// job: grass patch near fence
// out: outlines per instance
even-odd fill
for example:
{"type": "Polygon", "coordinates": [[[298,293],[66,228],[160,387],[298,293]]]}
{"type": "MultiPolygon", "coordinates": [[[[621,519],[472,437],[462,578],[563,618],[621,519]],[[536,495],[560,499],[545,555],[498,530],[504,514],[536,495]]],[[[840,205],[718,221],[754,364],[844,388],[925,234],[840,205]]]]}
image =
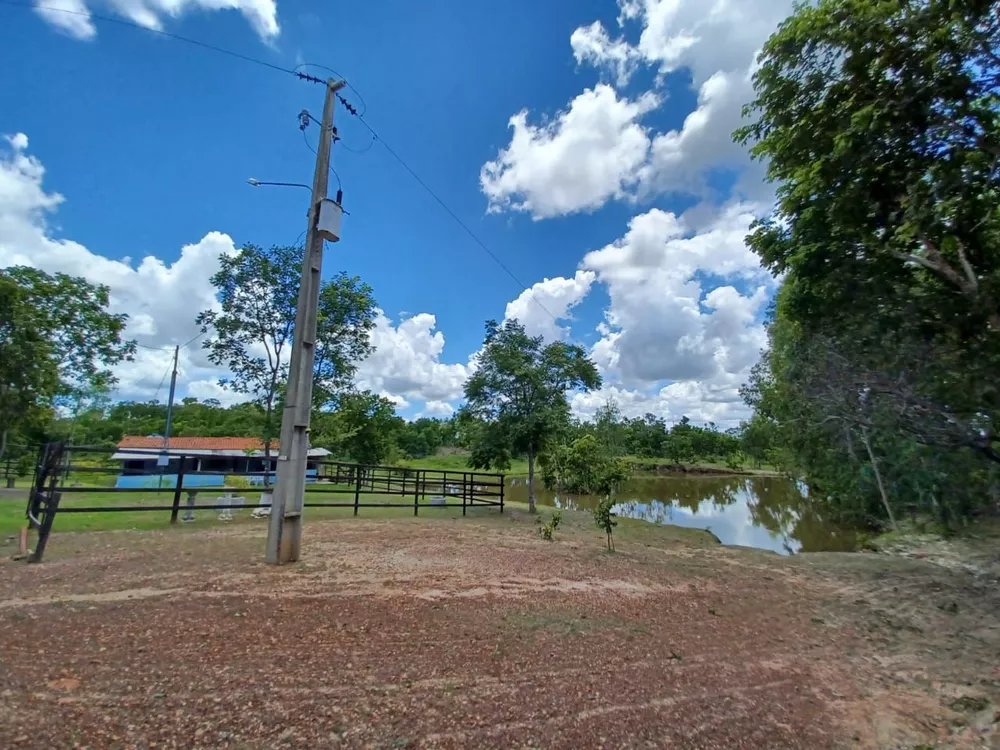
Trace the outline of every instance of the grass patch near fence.
{"type": "MultiPolygon", "coordinates": [[[[140,530],[161,529],[170,526],[170,509],[151,511],[80,512],[56,514],[53,529],[54,533],[132,529],[140,530]]],[[[76,493],[64,491],[59,508],[142,506],[172,506],[174,491],[171,487],[162,491],[126,492],[94,492],[76,493]]],[[[353,518],[354,485],[323,485],[327,489],[339,488],[342,492],[319,491],[307,487],[306,502],[346,502],[351,507],[321,508],[306,508],[309,519],[353,518]]],[[[386,504],[381,507],[359,507],[359,518],[413,517],[412,495],[365,493],[360,496],[360,503],[386,504]],[[399,504],[403,507],[386,507],[389,503],[399,504]]],[[[19,496],[0,498],[0,535],[10,536],[18,533],[26,522],[27,491],[19,496]]],[[[195,508],[195,522],[177,523],[178,527],[203,527],[222,524],[218,519],[220,510],[200,510],[198,506],[217,504],[221,488],[209,488],[199,492],[195,508]]],[[[265,521],[251,518],[251,512],[258,505],[259,489],[243,493],[244,505],[233,506],[233,523],[245,522],[266,525],[265,521]]],[[[461,517],[461,497],[453,496],[448,497],[449,507],[443,508],[431,505],[428,497],[422,499],[419,506],[419,515],[461,517]]],[[[179,519],[183,517],[187,496],[182,491],[179,519]]],[[[480,503],[468,506],[477,509],[491,507],[480,503]]]]}
{"type": "Polygon", "coordinates": [[[490,469],[473,469],[468,466],[468,453],[454,453],[447,455],[437,455],[414,459],[404,459],[394,463],[404,467],[443,471],[493,473],[503,473],[507,475],[528,475],[527,459],[516,459],[512,460],[510,469],[500,472],[490,469]]]}
{"type": "MultiPolygon", "coordinates": [[[[172,527],[169,522],[170,511],[137,511],[57,514],[53,528],[54,539],[59,533],[134,530],[173,530],[180,534],[195,529],[219,528],[231,525],[247,526],[256,525],[263,531],[267,528],[267,519],[251,519],[251,511],[258,501],[255,493],[242,508],[235,509],[232,522],[219,522],[219,511],[195,509],[195,522],[179,523],[172,527]]],[[[415,523],[431,523],[442,520],[463,521],[461,506],[437,507],[422,503],[415,519],[411,505],[400,507],[362,507],[355,519],[352,507],[324,508],[305,508],[306,525],[315,521],[415,523]]],[[[713,546],[719,543],[711,533],[701,530],[621,518],[615,533],[619,541],[646,544],[673,541],[689,545],[713,546]]],[[[469,506],[467,520],[471,522],[497,524],[510,531],[527,531],[531,539],[537,539],[538,524],[547,520],[551,513],[543,507],[536,515],[529,514],[525,503],[507,502],[502,516],[498,507],[479,504],[469,506]]],[[[71,496],[67,492],[60,505],[64,507],[105,506],[130,504],[169,505],[172,500],[172,492],[154,493],[116,493],[96,492],[71,496]]],[[[556,542],[593,537],[595,551],[600,551],[604,536],[595,526],[591,512],[564,510],[556,542]]],[[[0,544],[17,535],[25,523],[25,499],[0,499],[0,544]]],[[[363,497],[369,502],[405,502],[406,498],[395,495],[370,494],[363,497]]],[[[307,491],[307,502],[317,498],[321,493],[307,491]]],[[[331,496],[352,501],[354,494],[331,496]]]]}

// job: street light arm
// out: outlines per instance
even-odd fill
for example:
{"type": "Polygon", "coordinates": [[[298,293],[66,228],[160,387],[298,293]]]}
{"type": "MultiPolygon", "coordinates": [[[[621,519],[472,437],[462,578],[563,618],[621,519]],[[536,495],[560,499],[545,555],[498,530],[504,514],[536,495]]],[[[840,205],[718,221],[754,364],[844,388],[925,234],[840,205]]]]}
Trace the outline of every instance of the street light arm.
{"type": "Polygon", "coordinates": [[[310,186],[300,183],[266,181],[260,181],[254,178],[250,178],[246,181],[253,187],[268,186],[283,186],[300,187],[312,191],[310,186]]]}

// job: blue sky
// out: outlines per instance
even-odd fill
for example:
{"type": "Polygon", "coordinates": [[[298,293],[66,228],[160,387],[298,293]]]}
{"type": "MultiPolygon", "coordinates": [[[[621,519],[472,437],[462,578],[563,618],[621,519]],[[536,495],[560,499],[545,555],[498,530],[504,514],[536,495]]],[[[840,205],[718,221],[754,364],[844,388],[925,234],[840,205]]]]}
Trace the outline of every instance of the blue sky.
{"type": "MultiPolygon", "coordinates": [[[[430,2],[310,3],[292,0],[233,0],[234,9],[209,10],[204,0],[39,0],[39,5],[127,18],[289,67],[305,62],[328,66],[345,76],[364,99],[369,123],[533,292],[526,295],[378,143],[369,147],[367,131],[340,107],[336,119],[343,142],[333,153],[348,211],[341,242],[327,247],[325,270],[357,274],[373,286],[382,311],[374,356],[359,369],[359,384],[394,397],[404,415],[445,414],[456,405],[486,319],[517,315],[535,332],[584,344],[606,376],[603,392],[574,397],[574,408],[584,417],[611,395],[629,412],[732,423],[745,413],[735,392],[764,341],[760,320],[774,285],[741,242],[750,219],[770,211],[771,197],[761,173],[728,138],[749,95],[753,55],[789,7],[780,0],[721,0],[713,6],[690,0],[649,0],[480,3],[430,2]],[[532,296],[560,319],[558,327],[532,296]]],[[[213,302],[207,281],[218,254],[246,242],[289,244],[305,229],[306,196],[302,190],[250,188],[246,178],[310,182],[313,160],[295,120],[301,108],[320,114],[323,89],[281,73],[145,32],[75,15],[0,6],[0,134],[0,264],[24,263],[75,273],[111,286],[115,305],[133,317],[132,335],[149,347],[182,343],[195,333],[193,314],[213,302]]],[[[164,398],[160,383],[170,352],[146,350],[120,373],[120,398],[164,398]]],[[[218,374],[194,345],[182,355],[182,393],[231,400],[216,384],[218,374]]],[[[305,136],[315,145],[315,126],[305,136]]]]}

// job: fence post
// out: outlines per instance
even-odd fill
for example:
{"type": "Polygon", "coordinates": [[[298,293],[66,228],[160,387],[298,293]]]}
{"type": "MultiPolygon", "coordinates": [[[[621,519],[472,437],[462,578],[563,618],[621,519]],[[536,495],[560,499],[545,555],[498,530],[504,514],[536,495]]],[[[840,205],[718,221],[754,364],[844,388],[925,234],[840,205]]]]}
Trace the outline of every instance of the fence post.
{"type": "Polygon", "coordinates": [[[359,500],[361,484],[361,466],[356,464],[354,468],[355,476],[355,486],[354,507],[353,512],[354,516],[358,516],[359,506],[359,500]]]}
{"type": "Polygon", "coordinates": [[[36,473],[36,492],[29,502],[34,505],[33,514],[36,518],[41,511],[45,515],[39,520],[38,537],[35,549],[27,562],[36,563],[41,562],[61,496],[57,489],[62,471],[60,465],[63,455],[63,443],[51,443],[46,445],[41,464],[36,473]],[[48,478],[48,490],[46,494],[45,483],[48,478]]]}
{"type": "Polygon", "coordinates": [[[505,476],[501,474],[500,477],[500,511],[502,515],[504,508],[504,503],[505,481],[505,476]]]}
{"type": "Polygon", "coordinates": [[[187,456],[181,455],[179,459],[178,475],[172,505],[170,521],[171,524],[176,524],[178,515],[183,484],[185,463],[187,456]]]}
{"type": "Polygon", "coordinates": [[[45,510],[38,533],[38,538],[35,549],[29,559],[29,562],[36,563],[41,562],[47,542],[51,530],[61,497],[61,493],[50,489],[45,510]]]}
{"type": "Polygon", "coordinates": [[[468,473],[463,472],[462,485],[462,506],[463,516],[466,516],[466,506],[469,499],[469,492],[468,473]]]}
{"type": "MultiPolygon", "coordinates": [[[[417,471],[416,485],[414,495],[414,517],[418,516],[418,506],[420,494],[421,473],[419,469],[417,471]]],[[[426,482],[426,475],[424,475],[424,482],[426,482]]]]}

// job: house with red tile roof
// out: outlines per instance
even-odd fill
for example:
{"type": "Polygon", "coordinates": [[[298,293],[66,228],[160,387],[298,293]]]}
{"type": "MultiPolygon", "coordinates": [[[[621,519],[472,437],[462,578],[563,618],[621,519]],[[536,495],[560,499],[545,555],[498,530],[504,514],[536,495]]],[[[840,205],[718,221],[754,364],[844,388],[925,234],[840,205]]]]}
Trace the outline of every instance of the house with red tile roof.
{"type": "MultiPolygon", "coordinates": [[[[277,439],[271,442],[269,459],[265,460],[263,442],[257,437],[173,437],[166,441],[161,435],[146,436],[124,436],[119,442],[111,460],[122,461],[122,469],[116,483],[116,487],[176,486],[178,475],[183,471],[183,487],[202,487],[223,486],[226,475],[244,475],[251,483],[262,484],[266,473],[273,483],[279,446],[277,439]]],[[[307,454],[310,459],[321,459],[331,455],[327,449],[311,447],[307,454]]],[[[318,473],[318,464],[314,461],[307,461],[307,477],[314,480],[318,473]]]]}

